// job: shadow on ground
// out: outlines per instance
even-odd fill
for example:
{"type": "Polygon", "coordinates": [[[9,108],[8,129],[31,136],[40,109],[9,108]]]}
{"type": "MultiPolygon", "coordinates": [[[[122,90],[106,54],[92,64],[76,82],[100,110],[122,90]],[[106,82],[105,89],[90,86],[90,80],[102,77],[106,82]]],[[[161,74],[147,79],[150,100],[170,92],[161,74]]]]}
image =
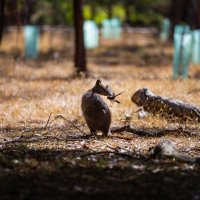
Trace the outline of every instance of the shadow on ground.
{"type": "Polygon", "coordinates": [[[171,64],[172,60],[172,55],[164,52],[164,48],[160,46],[150,45],[143,46],[133,45],[135,46],[127,45],[123,45],[121,46],[117,45],[113,45],[113,46],[102,49],[99,51],[90,52],[89,57],[90,60],[96,64],[101,65],[110,66],[117,65],[115,66],[122,65],[135,65],[139,67],[147,67],[151,65],[151,66],[158,67],[167,65],[171,64]],[[155,48],[160,49],[158,52],[154,52],[155,48]]]}
{"type": "MultiPolygon", "coordinates": [[[[88,62],[94,63],[98,65],[104,65],[108,66],[119,65],[135,65],[141,67],[147,67],[150,65],[157,67],[164,65],[171,64],[172,60],[172,55],[164,52],[165,48],[158,44],[153,44],[144,46],[123,44],[123,45],[116,44],[118,45],[113,45],[106,47],[101,47],[97,49],[87,51],[87,58],[88,62]],[[156,52],[153,51],[156,49],[160,50],[156,52]]],[[[50,61],[57,63],[67,60],[73,62],[74,51],[72,47],[68,48],[56,49],[50,49],[45,52],[41,52],[38,58],[32,61],[32,64],[28,63],[31,67],[36,68],[42,68],[44,63],[50,61]]],[[[19,59],[23,59],[23,56],[20,56],[19,50],[14,50],[8,53],[4,52],[0,52],[0,56],[6,57],[15,60],[19,59]]]]}
{"type": "Polygon", "coordinates": [[[93,152],[86,150],[76,150],[52,149],[35,150],[27,148],[26,143],[20,144],[11,143],[13,144],[7,144],[1,148],[0,157],[1,162],[0,167],[0,185],[1,199],[49,199],[130,199],[167,199],[165,200],[174,199],[178,200],[189,199],[200,199],[199,183],[199,166],[188,165],[169,160],[156,160],[146,161],[142,159],[132,159],[110,154],[92,155],[93,152]],[[125,166],[118,163],[127,163],[125,166]]]}

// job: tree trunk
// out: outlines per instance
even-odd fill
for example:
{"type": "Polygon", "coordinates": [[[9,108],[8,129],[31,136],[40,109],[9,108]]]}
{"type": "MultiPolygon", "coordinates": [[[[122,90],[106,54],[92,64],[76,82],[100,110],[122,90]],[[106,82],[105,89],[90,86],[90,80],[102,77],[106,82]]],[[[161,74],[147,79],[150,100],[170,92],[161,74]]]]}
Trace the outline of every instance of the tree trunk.
{"type": "Polygon", "coordinates": [[[130,9],[129,5],[125,5],[125,10],[126,20],[125,20],[127,24],[130,24],[130,9]]]}
{"type": "Polygon", "coordinates": [[[96,9],[94,0],[93,2],[92,0],[90,4],[91,12],[91,19],[94,20],[96,13],[96,9]]]}
{"type": "Polygon", "coordinates": [[[194,11],[195,17],[196,21],[195,19],[196,27],[194,28],[199,29],[200,29],[200,0],[196,1],[197,0],[192,0],[192,3],[191,1],[194,10],[195,12],[194,11]]]}
{"type": "Polygon", "coordinates": [[[179,23],[183,23],[182,22],[186,23],[191,26],[191,28],[195,29],[200,28],[200,0],[190,0],[192,1],[184,0],[171,0],[170,18],[172,23],[172,31],[174,30],[174,26],[179,23]]]}
{"type": "Polygon", "coordinates": [[[112,2],[109,2],[108,5],[108,17],[110,20],[113,16],[112,9],[112,2]]]}
{"type": "Polygon", "coordinates": [[[5,4],[5,0],[1,0],[0,3],[0,44],[1,46],[1,42],[3,37],[4,21],[4,14],[5,4]]]}
{"type": "Polygon", "coordinates": [[[144,110],[154,114],[158,114],[164,117],[170,118],[172,117],[176,117],[181,119],[185,121],[186,120],[190,120],[194,122],[200,122],[200,108],[183,102],[175,99],[154,95],[151,91],[146,88],[144,88],[139,90],[134,93],[131,99],[137,106],[141,106],[144,110]]]}
{"type": "Polygon", "coordinates": [[[78,74],[83,72],[87,72],[86,63],[86,53],[84,45],[83,25],[83,15],[82,11],[83,1],[81,0],[76,0],[72,1],[74,2],[73,9],[74,7],[74,19],[75,37],[75,51],[74,60],[76,71],[78,74]]]}

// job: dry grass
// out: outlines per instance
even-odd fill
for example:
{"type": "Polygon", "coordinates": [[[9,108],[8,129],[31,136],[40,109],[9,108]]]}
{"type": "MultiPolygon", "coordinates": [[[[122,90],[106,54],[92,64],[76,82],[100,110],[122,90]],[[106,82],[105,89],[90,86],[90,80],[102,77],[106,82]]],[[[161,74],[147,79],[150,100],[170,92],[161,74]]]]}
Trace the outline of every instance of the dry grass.
{"type": "MultiPolygon", "coordinates": [[[[11,54],[9,54],[10,49],[5,48],[10,36],[5,38],[2,47],[2,53],[0,62],[2,74],[0,78],[0,99],[1,103],[0,108],[1,112],[0,116],[2,133],[5,127],[13,128],[26,127],[41,127],[45,124],[49,114],[52,113],[53,115],[60,114],[73,121],[74,120],[83,127],[84,121],[81,113],[80,104],[82,94],[94,85],[96,78],[101,78],[105,84],[109,85],[117,92],[125,91],[125,93],[118,98],[122,103],[119,105],[115,104],[111,109],[113,114],[113,119],[112,126],[117,126],[122,124],[126,124],[126,115],[131,115],[132,119],[129,124],[138,127],[165,127],[177,125],[159,117],[153,117],[151,116],[144,120],[139,120],[134,112],[138,109],[130,100],[133,93],[140,88],[147,87],[152,90],[155,94],[179,99],[189,103],[200,105],[199,98],[200,95],[199,80],[194,78],[175,81],[171,80],[171,65],[172,49],[171,45],[167,45],[166,48],[162,48],[159,42],[149,36],[143,37],[135,35],[134,39],[126,39],[127,44],[122,41],[117,41],[110,44],[105,43],[100,49],[88,52],[88,67],[93,77],[86,79],[69,79],[73,72],[73,58],[66,59],[59,48],[54,47],[54,52],[58,52],[61,58],[53,59],[53,53],[50,53],[50,59],[41,59],[34,61],[25,61],[21,59],[14,61],[11,54]],[[144,55],[151,60],[147,64],[144,55]],[[160,52],[161,48],[164,52],[163,56],[160,52]],[[114,65],[111,60],[115,60],[114,65]]],[[[190,77],[193,77],[200,72],[200,66],[190,66],[190,77]]],[[[47,47],[42,42],[41,51],[47,47]]],[[[73,51],[66,48],[66,54],[73,51]]],[[[62,122],[57,121],[57,125],[62,122]]],[[[85,132],[88,129],[84,128],[85,132]]]]}
{"type": "MultiPolygon", "coordinates": [[[[124,148],[130,151],[137,151],[146,153],[150,147],[156,144],[161,138],[157,138],[139,137],[125,133],[126,138],[128,135],[130,140],[114,138],[106,138],[83,142],[77,141],[64,141],[68,137],[81,137],[82,133],[60,120],[53,123],[50,130],[41,130],[40,128],[44,126],[51,112],[53,116],[61,114],[72,121],[84,131],[89,133],[82,116],[80,106],[82,94],[94,85],[96,79],[101,78],[104,83],[110,85],[116,93],[126,91],[118,98],[121,102],[120,106],[116,104],[111,108],[113,117],[112,126],[117,126],[129,123],[133,126],[141,128],[155,127],[157,128],[176,127],[180,125],[179,121],[175,122],[169,121],[158,116],[151,116],[146,119],[140,120],[134,112],[138,109],[130,100],[133,93],[140,88],[147,87],[156,94],[179,99],[192,104],[200,105],[200,79],[196,78],[200,75],[200,66],[190,66],[189,79],[175,81],[171,80],[172,50],[171,44],[167,44],[165,48],[154,38],[150,36],[135,35],[126,37],[126,40],[110,42],[109,44],[104,41],[98,50],[93,50],[88,52],[88,67],[92,76],[89,78],[71,79],[70,76],[73,72],[73,51],[72,46],[69,41],[64,44],[62,50],[58,44],[51,46],[52,52],[47,52],[47,44],[44,39],[41,48],[42,54],[38,60],[34,61],[26,61],[21,58],[22,53],[17,51],[19,58],[14,59],[16,51],[12,51],[16,46],[12,44],[11,36],[8,33],[3,42],[2,49],[0,53],[0,69],[1,73],[0,78],[0,139],[2,150],[8,152],[23,144],[27,152],[34,151],[49,151],[50,156],[52,151],[64,152],[69,151],[85,151],[89,152],[110,150],[107,145],[124,148]],[[42,137],[48,135],[48,139],[40,139],[36,141],[27,140],[18,144],[8,142],[13,139],[22,138],[42,137]],[[55,52],[60,56],[56,59],[52,58],[55,52]],[[126,120],[127,115],[131,115],[131,121],[126,120]],[[55,137],[61,138],[61,140],[49,139],[55,137]]],[[[167,135],[162,138],[170,139],[176,143],[179,148],[186,151],[189,149],[192,156],[199,156],[197,151],[192,149],[200,148],[199,136],[190,137],[180,133],[173,135],[167,135]]],[[[19,161],[20,157],[15,158],[20,162],[21,169],[25,166],[30,170],[33,166],[38,166],[38,170],[48,168],[44,163],[40,165],[38,160],[30,156],[23,161],[19,161]]],[[[112,162],[107,162],[101,165],[111,168],[115,167],[124,168],[129,167],[135,169],[140,165],[118,159],[112,162]]],[[[68,153],[63,153],[59,160],[69,164],[75,165],[87,166],[87,163],[82,163],[78,160],[70,159],[68,153]]],[[[199,124],[188,124],[184,125],[189,128],[193,128],[199,131],[199,124]]],[[[57,164],[51,169],[51,163],[49,163],[49,170],[56,170],[57,164]]],[[[189,165],[178,166],[183,170],[187,169],[189,165]]],[[[13,164],[15,170],[19,173],[17,165],[13,164]]],[[[1,169],[2,173],[7,169],[6,167],[1,169]]],[[[89,161],[91,166],[94,161],[89,161]]]]}

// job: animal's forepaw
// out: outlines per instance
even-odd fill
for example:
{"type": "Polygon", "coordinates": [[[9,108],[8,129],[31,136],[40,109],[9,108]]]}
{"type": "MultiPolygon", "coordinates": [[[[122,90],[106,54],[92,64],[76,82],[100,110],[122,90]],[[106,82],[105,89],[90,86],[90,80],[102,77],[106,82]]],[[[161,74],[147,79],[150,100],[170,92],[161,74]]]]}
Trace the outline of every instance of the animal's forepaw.
{"type": "Polygon", "coordinates": [[[110,137],[112,135],[110,131],[107,133],[107,137],[110,137]]]}

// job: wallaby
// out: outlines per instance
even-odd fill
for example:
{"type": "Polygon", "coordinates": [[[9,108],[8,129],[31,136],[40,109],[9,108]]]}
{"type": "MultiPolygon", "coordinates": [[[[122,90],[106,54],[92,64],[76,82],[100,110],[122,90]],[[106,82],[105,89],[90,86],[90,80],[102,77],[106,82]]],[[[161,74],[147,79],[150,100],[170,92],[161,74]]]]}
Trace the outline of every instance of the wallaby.
{"type": "Polygon", "coordinates": [[[109,136],[110,134],[111,116],[111,112],[108,106],[100,96],[101,95],[108,96],[106,97],[111,97],[115,95],[112,91],[108,86],[104,86],[101,82],[102,81],[98,79],[94,87],[86,92],[82,97],[81,109],[86,122],[90,130],[91,134],[96,135],[96,131],[101,131],[104,136],[109,136]]]}

